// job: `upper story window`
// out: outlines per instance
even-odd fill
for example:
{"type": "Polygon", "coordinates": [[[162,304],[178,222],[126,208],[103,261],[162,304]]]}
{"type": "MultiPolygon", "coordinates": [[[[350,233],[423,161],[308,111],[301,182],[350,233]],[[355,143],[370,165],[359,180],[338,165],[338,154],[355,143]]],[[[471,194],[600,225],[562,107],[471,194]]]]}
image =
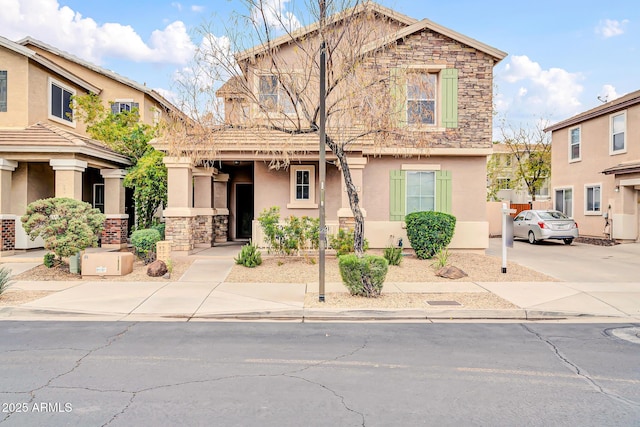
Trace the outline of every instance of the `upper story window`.
{"type": "Polygon", "coordinates": [[[259,102],[264,110],[278,112],[286,114],[290,114],[295,113],[295,107],[289,96],[276,75],[259,75],[258,94],[259,102]]]}
{"type": "Polygon", "coordinates": [[[622,153],[626,152],[625,134],[626,132],[626,112],[625,112],[611,116],[611,132],[610,153],[613,154],[622,153]]]}
{"type": "Polygon", "coordinates": [[[74,124],[72,104],[72,98],[76,93],[74,90],[53,79],[49,79],[49,84],[50,88],[49,95],[50,100],[49,105],[49,118],[53,120],[68,124],[74,124]]]}
{"type": "Polygon", "coordinates": [[[111,110],[113,114],[118,114],[124,112],[130,112],[134,109],[139,108],[139,103],[133,102],[133,100],[117,100],[111,104],[111,110]]]}
{"type": "Polygon", "coordinates": [[[7,112],[7,72],[8,71],[4,70],[0,72],[0,112],[7,112]]]}
{"type": "Polygon", "coordinates": [[[407,74],[407,124],[419,124],[434,125],[436,121],[437,77],[436,73],[416,72],[412,72],[407,74]]]}
{"type": "Polygon", "coordinates": [[[581,159],[581,127],[577,127],[569,130],[569,161],[576,161],[581,159]]]}

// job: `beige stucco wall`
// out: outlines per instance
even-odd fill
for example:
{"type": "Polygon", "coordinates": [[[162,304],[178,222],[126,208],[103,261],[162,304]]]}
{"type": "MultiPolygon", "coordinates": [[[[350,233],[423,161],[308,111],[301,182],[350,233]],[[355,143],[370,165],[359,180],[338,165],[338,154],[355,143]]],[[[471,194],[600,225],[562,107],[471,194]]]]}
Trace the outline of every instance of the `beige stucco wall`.
{"type": "Polygon", "coordinates": [[[578,223],[580,234],[587,236],[604,237],[605,221],[601,215],[608,211],[614,220],[614,236],[621,239],[637,239],[638,218],[637,209],[637,191],[633,186],[621,187],[621,180],[634,179],[634,176],[620,175],[605,175],[601,173],[605,169],[627,162],[640,160],[640,106],[635,106],[627,109],[625,141],[626,140],[627,153],[613,155],[609,154],[610,126],[610,114],[605,115],[580,124],[581,132],[581,160],[569,162],[569,131],[577,126],[560,129],[552,133],[552,175],[551,179],[552,195],[555,207],[555,190],[565,188],[573,188],[573,216],[578,223]],[[585,186],[595,184],[601,185],[601,214],[585,213],[585,186]],[[620,186],[619,192],[614,191],[616,186],[620,186]]]}
{"type": "Polygon", "coordinates": [[[0,113],[0,128],[5,127],[24,127],[28,124],[27,103],[29,86],[28,81],[28,67],[29,69],[28,61],[25,57],[5,49],[0,49],[0,70],[7,70],[7,112],[0,113]]]}

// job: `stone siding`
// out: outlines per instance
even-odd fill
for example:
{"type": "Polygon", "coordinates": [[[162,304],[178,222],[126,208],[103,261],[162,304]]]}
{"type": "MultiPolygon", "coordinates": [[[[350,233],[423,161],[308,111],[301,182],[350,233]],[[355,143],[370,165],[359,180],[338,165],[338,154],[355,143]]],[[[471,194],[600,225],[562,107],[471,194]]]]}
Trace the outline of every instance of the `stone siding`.
{"type": "Polygon", "coordinates": [[[213,217],[214,223],[214,243],[222,243],[228,241],[228,215],[217,215],[213,217]]]}
{"type": "Polygon", "coordinates": [[[213,241],[213,216],[197,216],[194,220],[194,244],[206,244],[211,245],[213,241]]]}
{"type": "Polygon", "coordinates": [[[15,248],[15,220],[11,219],[1,219],[1,251],[13,251],[15,248]]]}
{"type": "Polygon", "coordinates": [[[166,223],[165,234],[165,239],[172,241],[172,251],[191,251],[195,246],[195,218],[189,217],[167,217],[165,223],[166,223]]]}
{"type": "Polygon", "coordinates": [[[128,219],[124,218],[108,218],[105,222],[105,227],[102,233],[102,244],[116,245],[125,244],[127,243],[128,219]]]}

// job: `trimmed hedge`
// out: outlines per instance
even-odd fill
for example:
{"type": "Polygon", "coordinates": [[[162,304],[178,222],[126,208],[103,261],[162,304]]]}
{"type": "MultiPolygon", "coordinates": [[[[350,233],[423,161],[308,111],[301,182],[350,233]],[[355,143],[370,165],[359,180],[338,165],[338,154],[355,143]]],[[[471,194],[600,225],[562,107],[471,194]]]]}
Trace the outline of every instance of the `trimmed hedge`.
{"type": "Polygon", "coordinates": [[[343,283],[352,295],[371,297],[376,297],[380,295],[388,269],[388,261],[383,257],[372,255],[364,255],[360,258],[353,254],[348,254],[339,257],[339,268],[343,283]]]}
{"type": "Polygon", "coordinates": [[[423,212],[416,212],[406,215],[405,219],[407,235],[413,249],[419,259],[431,259],[438,251],[448,246],[452,238],[454,231],[456,222],[456,218],[452,215],[440,212],[425,211],[423,212]]]}
{"type": "Polygon", "coordinates": [[[156,248],[156,243],[161,240],[160,232],[156,229],[141,229],[133,232],[131,236],[131,243],[135,251],[136,255],[146,262],[152,261],[155,256],[156,248]]]}

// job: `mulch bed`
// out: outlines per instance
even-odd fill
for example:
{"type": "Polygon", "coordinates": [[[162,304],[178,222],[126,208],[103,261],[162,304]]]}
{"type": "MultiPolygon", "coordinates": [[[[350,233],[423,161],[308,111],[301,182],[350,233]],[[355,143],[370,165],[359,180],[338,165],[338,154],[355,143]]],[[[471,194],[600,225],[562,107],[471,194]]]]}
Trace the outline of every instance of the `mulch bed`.
{"type": "Polygon", "coordinates": [[[580,236],[582,237],[577,237],[574,241],[578,243],[588,244],[600,246],[613,246],[619,244],[619,243],[613,240],[606,239],[602,238],[584,237],[580,236]]]}

